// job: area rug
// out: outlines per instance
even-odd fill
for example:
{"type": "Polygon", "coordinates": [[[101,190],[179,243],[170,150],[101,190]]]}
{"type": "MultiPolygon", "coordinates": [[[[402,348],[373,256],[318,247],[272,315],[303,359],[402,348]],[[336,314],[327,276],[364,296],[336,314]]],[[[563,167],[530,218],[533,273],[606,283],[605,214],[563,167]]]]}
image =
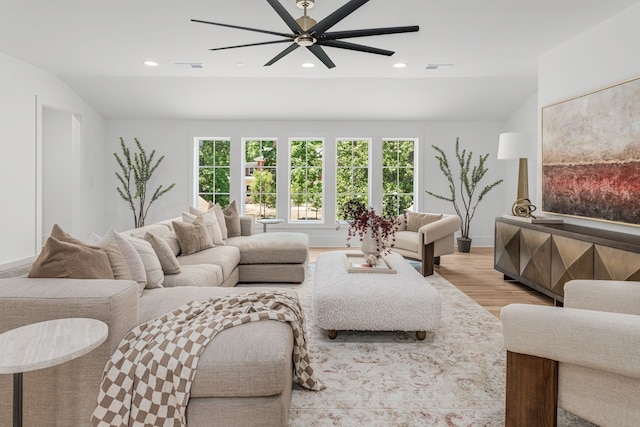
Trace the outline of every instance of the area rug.
{"type": "MultiPolygon", "coordinates": [[[[442,303],[442,324],[435,333],[429,333],[424,341],[417,340],[413,332],[340,332],[335,340],[329,340],[325,331],[315,326],[311,302],[313,285],[314,265],[310,263],[307,280],[296,288],[307,319],[308,343],[312,364],[318,377],[327,387],[321,392],[312,392],[295,385],[291,403],[289,425],[297,427],[326,426],[503,426],[505,393],[505,352],[502,348],[502,333],[500,321],[436,273],[427,280],[440,291],[442,303]]],[[[560,410],[559,426],[594,426],[560,410]]]]}

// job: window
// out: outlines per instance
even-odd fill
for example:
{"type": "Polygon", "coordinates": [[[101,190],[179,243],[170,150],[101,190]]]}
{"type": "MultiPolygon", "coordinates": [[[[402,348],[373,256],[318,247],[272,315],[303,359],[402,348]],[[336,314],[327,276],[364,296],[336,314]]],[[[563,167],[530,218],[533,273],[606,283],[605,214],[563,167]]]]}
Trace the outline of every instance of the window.
{"type": "Polygon", "coordinates": [[[218,203],[222,206],[227,206],[230,201],[230,139],[200,139],[198,142],[198,155],[199,159],[198,178],[198,192],[199,198],[211,203],[218,203]]]}
{"type": "Polygon", "coordinates": [[[273,139],[246,139],[244,142],[244,205],[243,214],[258,218],[276,218],[276,213],[277,187],[276,183],[277,171],[276,165],[277,159],[277,141],[273,139]]]}
{"type": "Polygon", "coordinates": [[[336,149],[336,163],[337,167],[336,174],[336,220],[346,220],[342,214],[345,203],[351,199],[358,199],[362,201],[365,206],[369,206],[369,154],[370,140],[362,139],[353,140],[349,139],[337,140],[336,149]]]}
{"type": "Polygon", "coordinates": [[[414,159],[416,140],[396,139],[384,139],[382,146],[383,174],[382,184],[383,212],[385,217],[395,216],[413,207],[414,201],[414,159]]]}
{"type": "Polygon", "coordinates": [[[323,190],[322,183],[323,161],[323,140],[313,139],[291,139],[290,144],[289,160],[290,172],[290,221],[323,221],[323,190]]]}

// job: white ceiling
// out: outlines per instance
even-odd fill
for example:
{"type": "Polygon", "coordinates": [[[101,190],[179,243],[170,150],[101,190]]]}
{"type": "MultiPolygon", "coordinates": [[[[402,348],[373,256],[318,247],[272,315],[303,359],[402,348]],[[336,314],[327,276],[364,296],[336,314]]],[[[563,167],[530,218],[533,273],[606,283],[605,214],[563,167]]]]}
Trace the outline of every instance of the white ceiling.
{"type": "MultiPolygon", "coordinates": [[[[308,50],[300,48],[268,68],[262,65],[286,47],[286,43],[210,52],[209,48],[273,40],[278,37],[252,32],[195,23],[189,19],[206,20],[287,33],[289,29],[265,0],[0,0],[0,51],[56,74],[106,118],[285,119],[370,120],[374,119],[503,120],[537,90],[537,56],[633,5],[638,0],[541,0],[535,1],[479,0],[372,0],[333,27],[331,31],[393,26],[420,25],[420,32],[351,39],[347,41],[396,51],[389,57],[325,47],[337,68],[327,70],[308,50]],[[428,63],[454,63],[451,70],[425,70],[428,63]],[[202,62],[204,69],[182,69],[174,65],[178,62],[202,62]],[[141,63],[150,58],[161,64],[151,69],[141,63]],[[315,69],[301,68],[303,62],[315,62],[315,69]],[[392,68],[394,62],[408,63],[405,69],[392,68]]],[[[319,21],[347,0],[318,0],[308,14],[319,21]]],[[[293,0],[279,0],[295,19],[302,14],[293,0]]]]}

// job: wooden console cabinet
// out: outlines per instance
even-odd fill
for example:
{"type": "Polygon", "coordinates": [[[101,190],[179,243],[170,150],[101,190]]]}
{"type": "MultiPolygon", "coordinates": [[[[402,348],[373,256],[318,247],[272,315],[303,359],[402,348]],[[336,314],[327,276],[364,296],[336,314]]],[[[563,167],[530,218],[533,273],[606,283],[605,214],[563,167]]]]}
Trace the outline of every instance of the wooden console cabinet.
{"type": "Polygon", "coordinates": [[[640,236],[568,224],[532,224],[524,221],[507,218],[496,218],[495,227],[494,268],[504,274],[506,279],[516,280],[559,301],[563,301],[563,289],[566,282],[573,279],[640,280],[640,236]]]}

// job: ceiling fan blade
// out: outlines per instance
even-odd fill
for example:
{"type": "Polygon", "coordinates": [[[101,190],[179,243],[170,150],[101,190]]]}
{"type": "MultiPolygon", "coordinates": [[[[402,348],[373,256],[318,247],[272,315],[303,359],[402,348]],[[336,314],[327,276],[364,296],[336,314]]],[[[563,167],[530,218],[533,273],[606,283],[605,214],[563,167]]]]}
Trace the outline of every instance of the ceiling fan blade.
{"type": "Polygon", "coordinates": [[[316,38],[350,14],[369,1],[370,0],[351,0],[320,21],[309,30],[309,34],[314,35],[316,38]]]}
{"type": "Polygon", "coordinates": [[[274,41],[262,42],[247,44],[239,45],[216,48],[212,48],[208,50],[213,51],[214,51],[230,49],[255,46],[261,45],[274,44],[280,43],[291,42],[291,40],[278,40],[274,41]]]}
{"type": "Polygon", "coordinates": [[[278,14],[281,18],[294,33],[299,34],[303,33],[303,30],[297,22],[287,11],[281,4],[278,0],[266,0],[278,14]]]}
{"type": "Polygon", "coordinates": [[[250,31],[279,36],[290,38],[296,37],[295,35],[271,31],[252,28],[220,23],[213,22],[201,20],[191,19],[192,22],[201,23],[219,26],[250,31]]]}
{"type": "Polygon", "coordinates": [[[419,26],[414,26],[392,27],[367,29],[342,31],[325,33],[317,38],[320,40],[333,40],[346,38],[350,38],[370,36],[415,32],[419,31],[419,26]]]}
{"type": "Polygon", "coordinates": [[[325,46],[345,49],[363,52],[389,56],[393,55],[396,52],[383,49],[376,48],[347,42],[336,40],[323,40],[316,43],[325,46]]]}
{"type": "Polygon", "coordinates": [[[332,61],[324,51],[318,44],[316,44],[307,47],[326,67],[330,69],[335,67],[335,65],[332,61]]]}
{"type": "Polygon", "coordinates": [[[299,47],[300,46],[296,43],[292,43],[292,44],[280,53],[277,55],[267,63],[266,62],[265,66],[270,66],[279,60],[293,51],[299,47]]]}

